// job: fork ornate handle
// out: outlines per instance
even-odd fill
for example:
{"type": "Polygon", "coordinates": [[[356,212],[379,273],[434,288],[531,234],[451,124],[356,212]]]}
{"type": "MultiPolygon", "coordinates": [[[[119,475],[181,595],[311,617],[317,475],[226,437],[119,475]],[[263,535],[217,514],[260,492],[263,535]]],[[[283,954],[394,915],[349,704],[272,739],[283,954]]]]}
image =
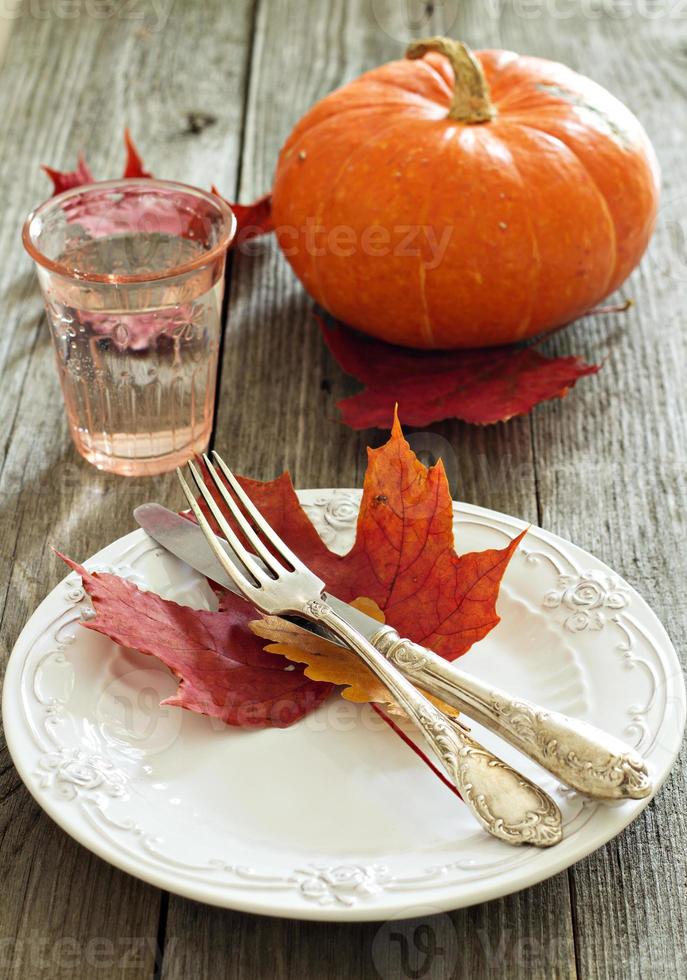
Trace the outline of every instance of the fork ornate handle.
{"type": "Polygon", "coordinates": [[[419,728],[448,773],[466,804],[480,823],[490,834],[513,845],[528,844],[544,847],[557,843],[562,837],[561,813],[555,803],[544,791],[473,740],[451,719],[432,704],[361,634],[341,617],[324,600],[314,600],[305,604],[301,612],[308,618],[324,625],[360,656],[419,728]]]}
{"type": "Polygon", "coordinates": [[[224,477],[226,484],[207,455],[203,460],[215,490],[262,563],[248,550],[222,512],[218,503],[195,465],[189,461],[189,470],[206,504],[237,559],[235,564],[220,544],[181,471],[177,471],[184,493],[215,556],[239,592],[265,612],[276,614],[295,613],[322,624],[360,656],[419,728],[453,780],[464,801],[481,825],[492,835],[511,844],[529,843],[538,846],[549,846],[558,842],[562,835],[562,819],[558,807],[546,793],[466,736],[459,726],[438,709],[356,629],[350,625],[324,600],[323,593],[325,583],[308,568],[275,532],[220,457],[215,452],[214,457],[224,477]]]}
{"type": "Polygon", "coordinates": [[[645,798],[653,791],[646,765],[640,755],[619,740],[589,724],[543,708],[522,698],[516,698],[464,672],[426,648],[402,638],[392,627],[384,626],[370,639],[374,646],[407,677],[427,691],[469,714],[471,718],[496,732],[570,786],[594,798],[602,799],[645,798]]]}

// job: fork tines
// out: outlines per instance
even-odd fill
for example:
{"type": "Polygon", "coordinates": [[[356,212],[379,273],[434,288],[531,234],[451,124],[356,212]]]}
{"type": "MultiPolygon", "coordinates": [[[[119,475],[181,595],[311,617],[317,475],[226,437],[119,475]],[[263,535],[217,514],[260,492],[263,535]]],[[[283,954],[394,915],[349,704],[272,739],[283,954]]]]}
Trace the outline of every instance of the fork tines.
{"type": "Polygon", "coordinates": [[[177,472],[183,491],[198,522],[219,561],[242,592],[250,596],[255,590],[278,578],[284,572],[307,569],[272,528],[219,455],[213,451],[213,457],[223,476],[205,453],[202,458],[216,494],[212,490],[194,463],[189,461],[188,466],[199,492],[209,511],[243,567],[239,569],[228,557],[212,530],[211,525],[179,468],[177,472]],[[226,517],[218,502],[219,498],[256,554],[248,551],[226,517]],[[255,555],[259,556],[261,562],[257,561],[255,555]]]}

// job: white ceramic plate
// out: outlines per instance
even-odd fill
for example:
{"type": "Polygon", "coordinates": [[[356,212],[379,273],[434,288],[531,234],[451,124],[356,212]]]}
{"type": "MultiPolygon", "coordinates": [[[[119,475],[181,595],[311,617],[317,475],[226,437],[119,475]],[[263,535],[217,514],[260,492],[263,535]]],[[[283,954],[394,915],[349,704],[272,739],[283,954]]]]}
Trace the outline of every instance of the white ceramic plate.
{"type": "MultiPolygon", "coordinates": [[[[312,919],[357,920],[413,916],[472,904],[514,892],[558,872],[609,840],[637,816],[648,801],[600,806],[571,791],[476,725],[475,735],[543,785],[558,801],[564,813],[565,840],[552,849],[514,848],[490,838],[477,827],[467,810],[367,706],[355,706],[336,696],[305,720],[286,730],[240,731],[158,702],[175,690],[175,680],[161,664],[78,626],[87,604],[78,576],[70,574],[40,605],[19,637],[7,669],[3,701],[5,736],[18,771],[42,808],[75,839],[111,864],[169,891],[214,904],[253,912],[312,919]]],[[[533,528],[510,563],[498,602],[502,623],[461,660],[462,667],[540,703],[592,721],[637,747],[647,757],[656,786],[663,782],[678,751],[685,722],[685,692],[677,658],[663,627],[641,597],[597,559],[554,535],[533,528]]],[[[111,544],[88,561],[89,567],[112,570],[170,598],[200,607],[212,604],[207,582],[138,530],[111,544]]],[[[356,491],[301,491],[301,500],[330,548],[345,551],[352,544],[359,498],[356,491]]],[[[455,504],[457,550],[461,552],[503,545],[523,527],[522,521],[477,507],[455,504]]]]}

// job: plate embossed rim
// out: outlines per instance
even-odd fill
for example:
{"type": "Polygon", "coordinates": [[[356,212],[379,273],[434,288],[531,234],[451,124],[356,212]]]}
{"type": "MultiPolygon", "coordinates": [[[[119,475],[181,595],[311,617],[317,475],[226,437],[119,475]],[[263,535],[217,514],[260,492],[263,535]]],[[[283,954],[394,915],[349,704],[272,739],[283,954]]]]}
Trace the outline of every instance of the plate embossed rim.
{"type": "MultiPolygon", "coordinates": [[[[578,803],[562,843],[550,850],[510,849],[507,858],[477,831],[479,856],[427,867],[412,875],[398,874],[385,863],[301,863],[286,873],[233,864],[218,858],[197,866],[161,852],[158,838],[133,817],[117,818],[108,812],[108,799],[126,796],[127,776],[103,752],[66,749],[58,737],[63,703],[41,693],[38,671],[64,663],[86,600],[79,578],[72,572],[42,602],[21,633],[8,664],[3,694],[3,717],[8,747],[20,775],[39,805],[71,836],[110,863],[161,888],[205,902],[257,913],[325,920],[366,920],[397,916],[427,904],[437,911],[465,906],[505,895],[547,878],[595,850],[635,819],[652,798],[601,807],[558,784],[557,793],[578,803]],[[28,669],[31,651],[46,631],[53,637],[52,648],[28,669]]],[[[685,689],[675,651],[661,624],[639,594],[599,560],[553,534],[532,526],[519,552],[526,562],[550,570],[550,586],[540,597],[540,605],[570,639],[613,634],[612,650],[626,669],[637,670],[645,677],[646,694],[641,703],[629,704],[626,737],[648,757],[658,791],[679,750],[685,723],[685,689]],[[648,716],[661,717],[652,730],[648,716]],[[652,656],[638,654],[639,645],[652,656]]],[[[357,490],[315,490],[298,492],[303,505],[326,543],[341,552],[352,544],[360,495],[357,490]]],[[[135,567],[144,555],[158,548],[140,529],[118,539],[88,561],[89,568],[120,573],[141,585],[145,584],[135,567]]],[[[483,528],[509,540],[526,525],[518,519],[473,505],[454,503],[455,523],[483,528]]]]}

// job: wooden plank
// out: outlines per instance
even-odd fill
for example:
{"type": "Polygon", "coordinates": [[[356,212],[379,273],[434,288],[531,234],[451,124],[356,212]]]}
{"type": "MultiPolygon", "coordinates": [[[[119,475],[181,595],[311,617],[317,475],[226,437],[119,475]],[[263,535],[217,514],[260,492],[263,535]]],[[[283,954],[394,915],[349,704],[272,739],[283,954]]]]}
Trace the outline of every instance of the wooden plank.
{"type": "MultiPolygon", "coordinates": [[[[576,388],[574,407],[564,403],[549,404],[531,416],[542,525],[592,550],[636,586],[655,609],[676,642],[683,634],[687,606],[683,584],[687,573],[685,500],[687,496],[687,412],[683,397],[687,348],[682,311],[687,270],[681,236],[687,221],[687,188],[681,135],[687,123],[680,53],[687,39],[687,21],[665,8],[655,16],[620,17],[611,5],[599,5],[594,19],[579,12],[562,26],[552,17],[539,17],[535,29],[511,13],[501,21],[503,45],[559,59],[588,74],[626,101],[644,123],[659,155],[664,173],[664,194],[657,232],[649,254],[621,292],[634,298],[637,307],[621,320],[610,318],[583,321],[550,342],[550,351],[563,354],[574,352],[596,361],[609,350],[609,361],[595,381],[576,388]]],[[[684,806],[685,752],[665,787],[641,817],[625,833],[570,870],[574,903],[576,955],[581,977],[602,979],[681,976],[687,969],[687,915],[684,900],[687,823],[684,806]]]]}
{"type": "Polygon", "coordinates": [[[564,913],[557,922],[554,912],[561,911],[561,886],[566,886],[564,875],[510,897],[448,914],[429,914],[407,920],[370,923],[317,923],[252,916],[170,899],[167,934],[174,953],[164,959],[164,980],[182,980],[190,975],[261,980],[266,977],[283,980],[301,977],[316,980],[397,980],[404,977],[501,979],[505,976],[552,980],[572,980],[576,975],[572,932],[564,913]]]}
{"type": "MultiPolygon", "coordinates": [[[[685,358],[678,301],[685,274],[671,230],[682,220],[680,138],[679,25],[672,20],[582,17],[564,22],[539,8],[538,18],[525,17],[517,4],[461,4],[452,32],[478,45],[501,44],[563,60],[596,77],[651,117],[650,129],[669,172],[670,205],[658,239],[656,267],[646,265],[632,283],[639,305],[601,378],[577,387],[572,401],[540,408],[532,420],[484,430],[448,423],[416,436],[417,448],[452,452],[455,487],[462,498],[536,519],[534,440],[543,524],[593,548],[646,593],[675,635],[686,611],[675,543],[684,527],[684,412],[672,399],[685,358]]],[[[25,192],[26,200],[0,214],[0,235],[13,242],[20,214],[41,196],[33,166],[62,148],[66,155],[79,140],[94,144],[94,163],[108,176],[119,163],[119,148],[102,140],[102,118],[114,135],[124,119],[145,124],[150,144],[148,163],[161,174],[182,160],[187,178],[208,184],[207,162],[216,160],[229,191],[235,175],[223,140],[240,129],[241,80],[223,75],[223,88],[208,81],[245,63],[247,9],[242,9],[213,19],[213,32],[194,28],[192,11],[175,10],[164,28],[165,52],[151,27],[107,23],[108,34],[92,21],[49,24],[19,22],[10,44],[0,92],[15,155],[0,177],[7,203],[25,192]],[[214,112],[221,122],[194,138],[180,136],[188,92],[197,93],[206,80],[201,110],[214,112]],[[193,73],[183,52],[192,44],[195,64],[213,64],[213,72],[193,73]],[[153,90],[158,113],[152,116],[145,85],[153,90]],[[125,63],[127,76],[111,83],[125,63]]],[[[659,854],[660,842],[685,849],[679,773],[640,822],[572,872],[576,930],[574,951],[565,874],[522,894],[430,921],[439,949],[460,940],[454,973],[446,959],[435,959],[430,976],[574,976],[576,961],[582,977],[679,976],[685,968],[684,867],[659,854]]],[[[0,517],[0,590],[13,596],[0,628],[4,654],[37,600],[62,573],[42,552],[46,535],[55,527],[80,557],[128,527],[128,508],[146,486],[99,476],[75,460],[61,420],[50,416],[57,393],[49,350],[38,323],[38,304],[26,262],[15,261],[0,269],[7,321],[0,340],[1,398],[8,452],[1,485],[11,502],[0,517]]],[[[241,259],[236,266],[217,440],[245,472],[265,477],[288,464],[300,485],[359,485],[365,443],[381,439],[377,432],[356,436],[330,423],[336,398],[353,389],[332,364],[310,327],[307,305],[280,259],[272,253],[259,261],[241,259]]],[[[136,935],[149,941],[134,972],[151,972],[157,924],[157,893],[88,856],[44,818],[28,798],[4,754],[0,770],[0,815],[3,891],[15,900],[0,909],[0,936],[18,937],[11,954],[25,976],[37,973],[28,951],[45,939],[39,970],[60,976],[91,966],[87,956],[111,958],[96,975],[133,975],[129,965],[93,942],[136,935]],[[57,940],[77,937],[77,963],[71,947],[57,940]]],[[[261,4],[241,190],[245,200],[267,188],[278,147],[299,114],[327,89],[400,51],[407,27],[389,4],[261,4]]],[[[399,976],[398,963],[379,926],[326,926],[242,916],[172,898],[167,925],[166,975],[291,976],[399,976]]],[[[595,355],[617,325],[595,322],[556,339],[551,349],[595,355]]],[[[435,33],[459,6],[448,3],[414,33],[435,33]]],[[[169,481],[157,481],[156,494],[172,493],[169,481]]]]}
{"type": "MultiPolygon", "coordinates": [[[[266,242],[259,257],[235,256],[222,373],[222,392],[215,435],[217,448],[230,454],[240,471],[265,479],[288,467],[298,486],[360,486],[365,466],[365,445],[378,444],[386,437],[380,432],[353,433],[336,422],[335,400],[354,389],[325,351],[311,317],[310,304],[272,242],[266,242]]],[[[334,0],[281,0],[258,6],[239,200],[249,201],[269,188],[278,151],[295,121],[318,97],[364,70],[401,54],[410,32],[402,5],[334,0]]],[[[206,976],[221,971],[228,977],[402,977],[395,944],[380,925],[325,925],[258,918],[198,906],[170,896],[166,936],[174,941],[174,954],[164,959],[163,977],[176,980],[195,970],[206,976]]],[[[473,909],[427,919],[437,949],[446,948],[452,965],[438,954],[428,976],[501,977],[504,963],[513,977],[575,977],[570,898],[565,874],[527,892],[473,909]]],[[[529,420],[517,420],[506,427],[477,428],[450,422],[410,435],[415,448],[430,457],[444,455],[456,496],[537,521],[535,481],[529,420]]],[[[441,16],[459,17],[458,29],[482,23],[478,3],[437,5],[437,14],[414,25],[416,36],[442,32],[441,16]]],[[[494,29],[487,39],[496,44],[494,29]]],[[[407,937],[412,952],[412,930],[407,937]]]]}
{"type": "MultiPolygon", "coordinates": [[[[177,500],[173,478],[129,481],[99,473],[78,459],[69,441],[50,344],[33,271],[17,237],[24,214],[49,193],[49,184],[38,168],[43,161],[69,169],[80,146],[87,151],[96,176],[118,176],[123,165],[122,129],[128,123],[139,142],[149,167],[161,176],[232,188],[235,183],[244,96],[245,58],[252,19],[252,0],[205,2],[202,17],[196,8],[163,0],[154,7],[112,3],[100,17],[89,16],[90,5],[73,5],[79,17],[61,16],[59,5],[29,5],[15,23],[0,77],[0,105],[7,152],[0,162],[0,186],[3,190],[0,234],[4,247],[0,286],[4,316],[0,342],[2,445],[0,536],[0,601],[4,607],[0,628],[2,667],[21,627],[42,597],[65,573],[45,543],[59,544],[81,559],[132,528],[131,507],[148,496],[177,500]],[[202,113],[216,122],[196,134],[189,132],[188,113],[202,113]]],[[[149,976],[154,971],[161,893],[109,867],[78,846],[43,815],[18,779],[3,741],[0,747],[0,859],[3,900],[0,904],[0,976],[149,976]]]]}
{"type": "MultiPolygon", "coordinates": [[[[327,354],[312,319],[310,304],[272,239],[266,239],[259,258],[236,255],[222,373],[222,394],[217,423],[217,446],[229,447],[239,469],[265,479],[288,467],[297,486],[360,486],[365,466],[365,446],[381,442],[385,437],[378,430],[354,434],[336,422],[336,401],[356,388],[327,354]]],[[[402,55],[408,35],[405,5],[359,2],[295,3],[282,1],[260,5],[241,171],[240,199],[247,202],[270,187],[278,152],[293,125],[308,107],[327,92],[374,65],[402,55]],[[294,22],[305,26],[300,32],[292,29],[294,22]]],[[[506,429],[498,426],[481,429],[449,422],[414,437],[413,442],[433,455],[443,454],[459,497],[536,520],[530,431],[527,420],[517,420],[506,429]]],[[[454,21],[455,4],[437,5],[432,19],[417,22],[415,34],[440,32],[442,13],[454,21]]],[[[479,22],[479,6],[474,4],[461,4],[458,24],[479,22]]]]}

